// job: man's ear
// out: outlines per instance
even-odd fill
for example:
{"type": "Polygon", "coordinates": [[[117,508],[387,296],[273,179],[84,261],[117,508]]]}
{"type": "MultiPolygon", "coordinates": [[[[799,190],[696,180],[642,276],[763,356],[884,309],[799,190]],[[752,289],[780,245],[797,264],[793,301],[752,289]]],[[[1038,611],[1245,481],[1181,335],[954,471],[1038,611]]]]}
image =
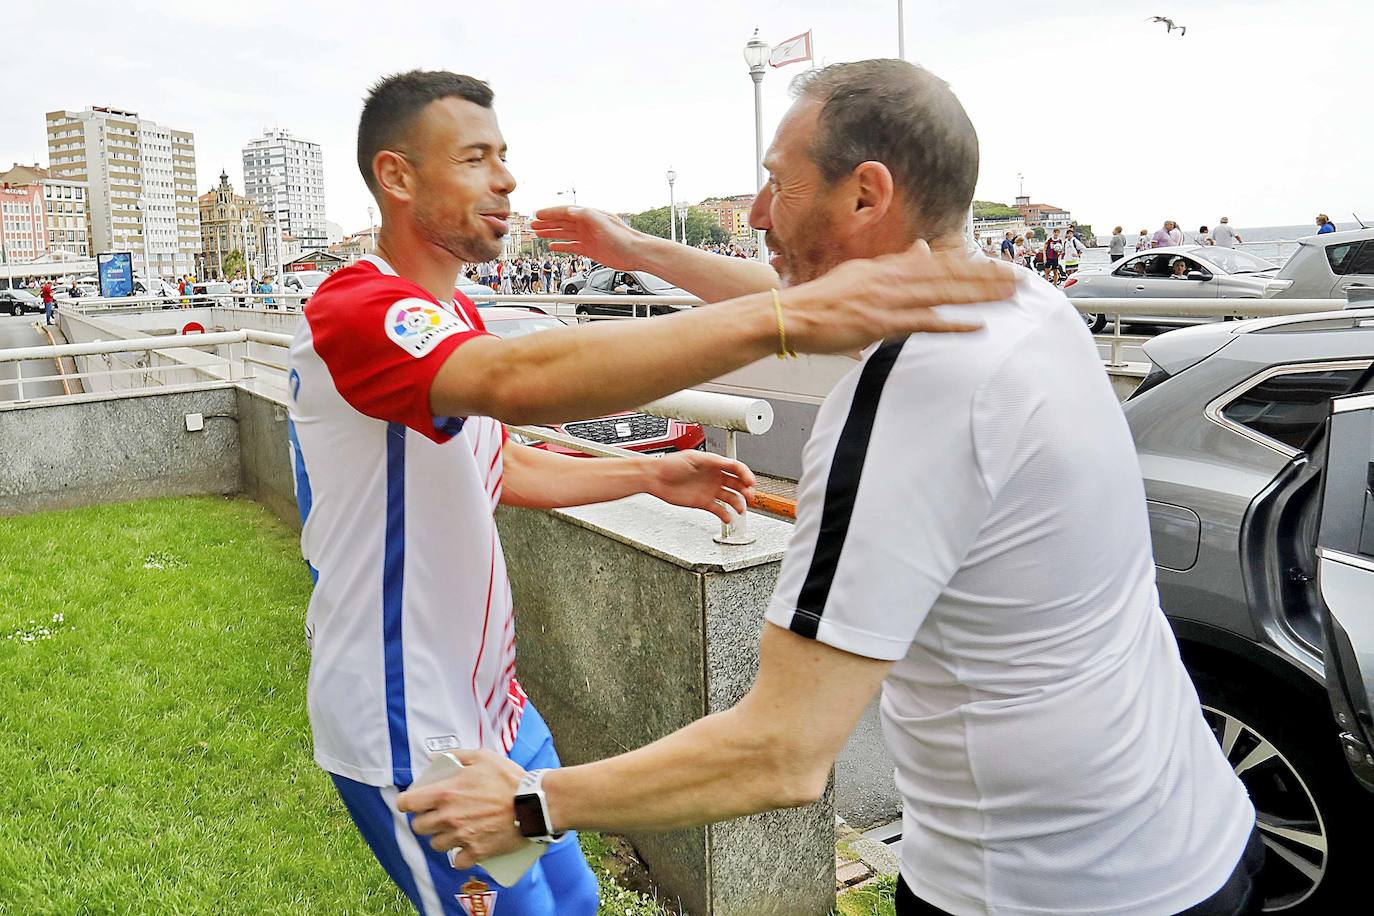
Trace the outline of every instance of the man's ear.
{"type": "Polygon", "coordinates": [[[375,180],[381,193],[395,199],[408,202],[412,199],[414,186],[414,175],[409,162],[396,152],[388,150],[380,150],[374,155],[372,166],[375,180]]]}
{"type": "Polygon", "coordinates": [[[884,220],[895,204],[896,191],[893,176],[885,164],[875,161],[865,161],[857,166],[851,176],[854,189],[854,203],[855,213],[864,224],[875,224],[884,220]]]}

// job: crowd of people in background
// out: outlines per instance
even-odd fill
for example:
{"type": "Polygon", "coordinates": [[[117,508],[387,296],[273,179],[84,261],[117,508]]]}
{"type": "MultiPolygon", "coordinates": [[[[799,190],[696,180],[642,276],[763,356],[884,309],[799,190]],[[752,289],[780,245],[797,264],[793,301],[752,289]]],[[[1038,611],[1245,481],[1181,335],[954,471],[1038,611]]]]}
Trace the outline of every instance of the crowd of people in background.
{"type": "MultiPolygon", "coordinates": [[[[584,257],[553,253],[547,253],[537,256],[520,256],[509,259],[498,259],[465,265],[462,276],[466,281],[489,287],[501,294],[558,294],[562,292],[568,280],[585,275],[599,265],[584,257]]],[[[728,257],[749,258],[754,256],[755,248],[734,243],[698,245],[700,249],[728,257]]]]}

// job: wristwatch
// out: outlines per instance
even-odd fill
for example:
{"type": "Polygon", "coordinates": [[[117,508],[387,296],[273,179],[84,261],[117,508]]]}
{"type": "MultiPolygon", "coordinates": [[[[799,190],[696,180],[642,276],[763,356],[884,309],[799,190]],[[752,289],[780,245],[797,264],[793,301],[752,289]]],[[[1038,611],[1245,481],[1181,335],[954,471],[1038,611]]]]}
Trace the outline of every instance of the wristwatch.
{"type": "Polygon", "coordinates": [[[565,837],[567,831],[554,831],[542,782],[546,769],[528,771],[522,778],[517,788],[514,799],[515,823],[524,837],[538,843],[550,844],[557,843],[565,837]]]}

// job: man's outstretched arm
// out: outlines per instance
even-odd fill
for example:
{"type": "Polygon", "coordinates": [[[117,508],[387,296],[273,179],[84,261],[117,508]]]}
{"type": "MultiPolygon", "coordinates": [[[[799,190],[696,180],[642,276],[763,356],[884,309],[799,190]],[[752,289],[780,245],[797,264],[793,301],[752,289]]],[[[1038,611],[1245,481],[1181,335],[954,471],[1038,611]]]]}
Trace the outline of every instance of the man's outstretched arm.
{"type": "MultiPolygon", "coordinates": [[[[701,309],[651,319],[597,323],[503,340],[488,336],[468,341],[447,357],[430,386],[429,405],[433,416],[487,416],[512,424],[563,422],[628,409],[710,380],[779,351],[782,344],[773,294],[764,292],[732,300],[730,310],[701,309]]],[[[780,292],[787,347],[798,352],[830,353],[855,351],[875,341],[921,332],[973,331],[979,326],[933,310],[938,305],[1006,299],[1013,291],[1016,275],[1003,265],[954,253],[933,253],[923,241],[902,253],[845,262],[819,279],[780,292]]]]}
{"type": "Polygon", "coordinates": [[[584,255],[607,266],[622,270],[646,270],[710,303],[768,290],[781,285],[777,274],[771,267],[756,260],[726,257],[636,231],[613,215],[592,208],[561,206],[539,210],[530,225],[537,236],[548,239],[552,250],[584,255]]]}
{"type": "Polygon", "coordinates": [[[755,480],[751,471],[741,462],[693,449],[660,457],[588,459],[562,455],[508,441],[503,448],[502,504],[527,508],[550,509],[609,501],[645,492],[672,504],[708,511],[727,523],[746,510],[746,500],[753,497],[755,480]]]}
{"type": "MultiPolygon", "coordinates": [[[[543,783],[554,828],[619,831],[687,827],[777,808],[803,805],[818,799],[824,791],[832,764],[892,663],[853,655],[765,622],[760,648],[760,672],[750,692],[732,709],[706,717],[650,745],[608,760],[547,772],[543,783]]],[[[412,826],[417,833],[431,836],[435,849],[462,848],[456,867],[469,867],[474,861],[517,847],[522,839],[513,825],[513,798],[522,773],[520,766],[493,752],[464,750],[456,752],[466,768],[449,780],[400,795],[400,810],[418,813],[412,826]]]]}

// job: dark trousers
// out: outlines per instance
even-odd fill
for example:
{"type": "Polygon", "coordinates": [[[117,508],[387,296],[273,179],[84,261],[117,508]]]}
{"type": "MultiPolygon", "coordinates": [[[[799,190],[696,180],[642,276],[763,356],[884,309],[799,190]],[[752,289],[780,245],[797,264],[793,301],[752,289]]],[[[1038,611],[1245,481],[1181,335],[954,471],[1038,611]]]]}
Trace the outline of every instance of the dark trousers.
{"type": "MultiPolygon", "coordinates": [[[[1181,912],[1176,916],[1249,916],[1260,913],[1262,903],[1254,880],[1264,862],[1265,850],[1259,831],[1254,829],[1241,858],[1230,876],[1220,889],[1207,899],[1181,912]]],[[[952,916],[945,911],[915,896],[905,881],[899,878],[895,899],[897,916],[952,916]]]]}
{"type": "Polygon", "coordinates": [[[1123,259],[1125,255],[1124,254],[1114,254],[1110,255],[1110,259],[1112,263],[1116,262],[1123,259]]]}

